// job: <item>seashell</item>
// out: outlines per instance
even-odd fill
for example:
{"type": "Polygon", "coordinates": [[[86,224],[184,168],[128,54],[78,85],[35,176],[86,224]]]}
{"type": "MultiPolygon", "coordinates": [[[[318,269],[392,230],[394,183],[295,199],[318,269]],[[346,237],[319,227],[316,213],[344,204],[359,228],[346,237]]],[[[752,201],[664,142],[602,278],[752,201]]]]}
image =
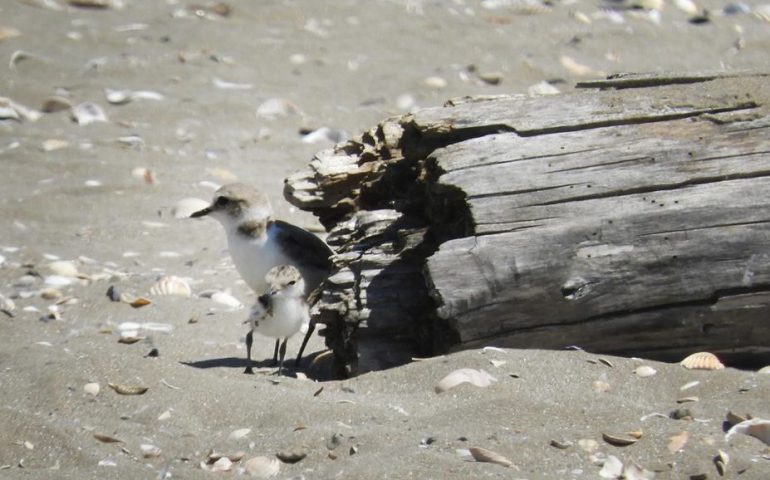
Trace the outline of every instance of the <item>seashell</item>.
{"type": "Polygon", "coordinates": [[[436,76],[432,76],[424,79],[423,83],[427,86],[434,89],[440,89],[445,88],[448,84],[447,80],[441,77],[436,76]]]}
{"type": "Polygon", "coordinates": [[[242,460],[245,456],[245,452],[241,451],[229,454],[225,454],[216,452],[212,450],[207,456],[207,463],[212,464],[222,458],[226,458],[233,462],[238,462],[242,460]]]}
{"type": "Polygon", "coordinates": [[[685,384],[681,387],[680,386],[680,391],[684,391],[694,387],[700,384],[700,381],[692,381],[685,384]]]}
{"type": "Polygon", "coordinates": [[[152,295],[175,295],[188,297],[192,295],[192,291],[190,285],[182,278],[174,276],[163,276],[151,287],[149,293],[152,295]]]}
{"type": "Polygon", "coordinates": [[[674,3],[678,9],[688,14],[689,15],[693,16],[699,13],[698,6],[691,0],[674,0],[674,3]]]}
{"type": "Polygon", "coordinates": [[[66,148],[70,145],[69,141],[61,139],[45,139],[41,144],[41,150],[45,152],[50,152],[66,148]]]}
{"type": "Polygon", "coordinates": [[[589,66],[581,64],[569,56],[563,55],[559,59],[562,66],[572,74],[576,76],[604,76],[603,73],[595,70],[589,66]]]}
{"type": "Polygon", "coordinates": [[[480,447],[470,447],[469,451],[472,457],[478,462],[494,463],[506,467],[514,467],[513,463],[505,457],[493,451],[480,447]]]}
{"type": "Polygon", "coordinates": [[[197,198],[185,198],[180,200],[172,207],[171,212],[174,218],[180,219],[183,218],[189,218],[194,213],[210,206],[210,202],[205,201],[197,198]]]}
{"type": "Polygon", "coordinates": [[[119,394],[124,395],[142,395],[148,391],[148,387],[138,386],[130,386],[119,384],[111,383],[107,383],[113,390],[119,394]]]}
{"type": "Polygon", "coordinates": [[[103,9],[110,8],[112,0],[68,0],[69,5],[76,7],[84,8],[103,9]]]}
{"type": "Polygon", "coordinates": [[[715,355],[709,352],[698,352],[690,355],[681,361],[679,364],[688,369],[717,370],[724,369],[725,367],[715,355]]]}
{"type": "Polygon", "coordinates": [[[758,18],[767,22],[770,22],[770,4],[764,4],[754,7],[752,10],[752,14],[758,18]]]}
{"type": "Polygon", "coordinates": [[[229,472],[232,468],[233,462],[229,458],[225,457],[221,457],[210,466],[209,470],[213,472],[229,472]]]}
{"type": "Polygon", "coordinates": [[[254,88],[254,85],[250,83],[240,83],[232,82],[220,79],[215,77],[213,80],[214,87],[224,90],[249,90],[254,88]]]}
{"type": "Polygon", "coordinates": [[[627,480],[653,480],[656,475],[654,471],[643,469],[634,463],[633,462],[625,466],[622,476],[620,478],[627,480]]]}
{"type": "Polygon", "coordinates": [[[770,365],[760,368],[757,372],[757,373],[762,374],[770,374],[770,365]]]}
{"type": "Polygon", "coordinates": [[[727,471],[727,466],[730,460],[728,454],[722,450],[718,450],[718,454],[713,459],[715,466],[720,476],[724,476],[727,471]]]}
{"type": "Polygon", "coordinates": [[[14,28],[10,27],[0,26],[0,42],[21,35],[20,31],[14,28]]]}
{"type": "Polygon", "coordinates": [[[606,433],[602,433],[602,437],[605,442],[609,444],[614,446],[621,447],[632,445],[638,441],[639,437],[634,436],[630,435],[623,437],[611,434],[606,433]]]}
{"type": "Polygon", "coordinates": [[[152,303],[150,300],[143,297],[138,297],[128,304],[135,308],[140,308],[144,306],[148,305],[152,303]]]}
{"type": "Polygon", "coordinates": [[[122,441],[114,437],[107,435],[99,433],[93,433],[94,438],[95,438],[101,442],[106,443],[122,443],[122,441]]]}
{"type": "Polygon", "coordinates": [[[552,446],[558,449],[563,449],[561,450],[567,449],[572,446],[572,442],[563,440],[559,440],[553,439],[548,443],[552,446]]]}
{"type": "Polygon", "coordinates": [[[302,136],[301,142],[311,144],[321,142],[325,142],[340,143],[346,141],[348,138],[348,134],[344,131],[332,129],[328,127],[322,127],[309,132],[302,136]]]}
{"type": "Polygon", "coordinates": [[[436,384],[435,389],[435,393],[442,393],[463,383],[470,383],[475,386],[482,388],[487,387],[498,380],[485,371],[466,368],[453,371],[436,384]]]}
{"type": "Polygon", "coordinates": [[[295,114],[299,113],[299,108],[289,100],[281,98],[271,98],[266,100],[257,108],[256,115],[263,118],[269,118],[282,117],[291,114],[295,114]]]}
{"type": "Polygon", "coordinates": [[[726,414],[726,421],[730,424],[728,425],[732,426],[750,419],[750,417],[748,416],[742,416],[730,411],[726,414]]]}
{"type": "Polygon", "coordinates": [[[615,479],[620,478],[623,472],[623,465],[621,461],[616,457],[612,455],[609,455],[604,462],[602,468],[599,473],[600,478],[615,479]]]}
{"type": "Polygon", "coordinates": [[[83,126],[99,122],[107,122],[108,120],[107,116],[103,109],[98,104],[91,102],[84,102],[71,108],[70,111],[71,118],[79,125],[83,126]]]}
{"type": "Polygon", "coordinates": [[[252,430],[249,428],[243,428],[235,430],[229,434],[228,439],[233,440],[237,440],[242,438],[249,434],[252,430]]]}
{"type": "Polygon", "coordinates": [[[633,373],[639,377],[643,378],[652,376],[656,374],[657,372],[652,366],[642,365],[634,369],[633,373]]]}
{"type": "Polygon", "coordinates": [[[84,385],[83,390],[87,393],[92,396],[97,396],[100,392],[100,386],[98,383],[92,382],[93,383],[88,383],[84,385]]]}
{"type": "Polygon", "coordinates": [[[138,331],[125,331],[121,333],[118,342],[124,344],[133,344],[141,341],[144,337],[139,336],[138,331]]]}
{"type": "Polygon", "coordinates": [[[676,400],[676,402],[681,404],[682,403],[697,402],[699,401],[699,397],[695,396],[689,396],[685,397],[681,397],[676,400]]]}
{"type": "Polygon", "coordinates": [[[157,185],[157,179],[156,175],[153,170],[145,167],[137,167],[132,170],[131,175],[136,178],[143,181],[146,185],[157,185]]]}
{"type": "Polygon", "coordinates": [[[57,300],[62,298],[64,296],[60,290],[53,288],[45,288],[40,291],[40,295],[42,299],[49,300],[57,300]]]}
{"type": "Polygon", "coordinates": [[[731,427],[725,436],[725,440],[729,442],[735,434],[739,433],[752,436],[763,441],[766,445],[770,445],[770,421],[759,418],[753,418],[739,423],[731,427]]]}
{"type": "Polygon", "coordinates": [[[225,305],[234,309],[238,309],[243,307],[242,303],[236,298],[227,292],[214,292],[210,297],[212,301],[225,305]]]}
{"type": "Polygon", "coordinates": [[[16,308],[15,302],[11,299],[7,297],[0,293],[0,310],[4,313],[9,316],[13,316],[13,312],[16,308]]]}
{"type": "Polygon", "coordinates": [[[71,285],[75,283],[75,277],[56,275],[49,275],[44,278],[44,284],[52,286],[67,286],[71,285]]]}
{"type": "Polygon", "coordinates": [[[280,461],[276,458],[270,458],[263,456],[258,456],[245,461],[243,465],[246,471],[250,476],[258,478],[270,478],[278,474],[280,469],[280,461]]]}
{"type": "Polygon", "coordinates": [[[683,448],[689,439],[689,435],[687,431],[684,431],[676,435],[669,437],[669,441],[667,445],[668,451],[672,454],[677,452],[683,448]]]}
{"type": "Polygon", "coordinates": [[[159,421],[163,421],[169,419],[171,416],[171,410],[169,409],[167,409],[158,416],[157,418],[159,421]]]}
{"type": "Polygon", "coordinates": [[[598,442],[592,439],[579,439],[578,442],[578,446],[583,450],[588,453],[592,453],[598,450],[599,446],[598,442]]]}
{"type": "Polygon", "coordinates": [[[70,100],[64,97],[58,96],[53,96],[48,98],[43,102],[41,110],[46,113],[52,113],[70,109],[72,108],[72,104],[70,100]]]}
{"type": "Polygon", "coordinates": [[[159,447],[151,444],[141,444],[140,449],[144,458],[150,458],[159,457],[162,451],[159,447]]]}
{"type": "MultiPolygon", "coordinates": [[[[19,104],[8,98],[4,97],[0,97],[0,119],[16,120],[17,121],[36,121],[43,115],[37,111],[19,104]]],[[[17,51],[12,56],[11,65],[14,65],[19,57],[28,56],[25,52],[17,51]]]]}
{"type": "Polygon", "coordinates": [[[77,267],[74,262],[70,261],[58,260],[50,263],[46,266],[49,271],[54,274],[67,277],[77,277],[79,274],[77,267]]]}
{"type": "Polygon", "coordinates": [[[302,449],[293,449],[277,452],[276,456],[279,460],[285,463],[292,464],[297,463],[302,460],[307,456],[307,452],[302,449]]]}
{"type": "Polygon", "coordinates": [[[602,393],[607,391],[611,388],[610,387],[609,383],[606,382],[601,380],[597,380],[592,383],[592,389],[598,393],[602,393]]]}
{"type": "Polygon", "coordinates": [[[107,88],[105,91],[105,96],[108,102],[114,105],[120,105],[129,103],[132,99],[132,92],[127,90],[116,90],[107,88]]]}

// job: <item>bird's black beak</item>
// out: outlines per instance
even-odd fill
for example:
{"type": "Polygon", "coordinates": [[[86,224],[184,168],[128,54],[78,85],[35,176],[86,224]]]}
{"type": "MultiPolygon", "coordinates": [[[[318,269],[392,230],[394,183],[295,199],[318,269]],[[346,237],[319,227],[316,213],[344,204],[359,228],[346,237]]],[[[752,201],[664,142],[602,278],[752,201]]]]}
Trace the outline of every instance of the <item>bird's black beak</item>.
{"type": "Polygon", "coordinates": [[[211,206],[210,206],[195,212],[190,215],[190,218],[197,218],[205,216],[211,213],[213,210],[211,206]]]}
{"type": "Polygon", "coordinates": [[[259,303],[265,308],[268,308],[269,298],[269,294],[262,294],[264,295],[260,295],[258,298],[259,303]]]}

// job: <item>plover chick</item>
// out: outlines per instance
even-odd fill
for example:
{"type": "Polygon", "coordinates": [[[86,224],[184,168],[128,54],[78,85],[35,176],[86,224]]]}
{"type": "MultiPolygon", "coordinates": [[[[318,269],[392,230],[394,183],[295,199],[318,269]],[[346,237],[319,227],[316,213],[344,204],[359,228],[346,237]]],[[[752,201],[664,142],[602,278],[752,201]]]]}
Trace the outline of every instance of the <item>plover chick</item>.
{"type": "Polygon", "coordinates": [[[276,338],[276,346],[273,360],[278,359],[278,376],[282,373],[288,338],[294,335],[302,329],[303,325],[308,325],[310,320],[309,307],[305,300],[305,283],[299,270],[291,265],[280,265],[270,269],[265,278],[267,285],[266,293],[259,296],[257,301],[251,309],[248,320],[250,329],[246,337],[247,355],[247,373],[252,373],[251,349],[253,340],[253,331],[265,336],[276,338]],[[283,339],[279,349],[278,343],[283,339]]]}
{"type": "MultiPolygon", "coordinates": [[[[330,273],[332,265],[330,258],[332,252],[322,240],[313,234],[299,227],[283,221],[273,219],[273,211],[268,196],[243,183],[234,183],[223,186],[216,191],[211,205],[190,215],[194,218],[209,216],[220,222],[226,232],[229,251],[236,268],[246,283],[259,295],[267,290],[266,274],[273,267],[281,265],[291,265],[297,268],[304,279],[306,296],[311,294],[330,273]]],[[[307,343],[316,326],[311,321],[295,364],[298,366],[307,343]]],[[[276,351],[279,346],[276,340],[276,351]]]]}

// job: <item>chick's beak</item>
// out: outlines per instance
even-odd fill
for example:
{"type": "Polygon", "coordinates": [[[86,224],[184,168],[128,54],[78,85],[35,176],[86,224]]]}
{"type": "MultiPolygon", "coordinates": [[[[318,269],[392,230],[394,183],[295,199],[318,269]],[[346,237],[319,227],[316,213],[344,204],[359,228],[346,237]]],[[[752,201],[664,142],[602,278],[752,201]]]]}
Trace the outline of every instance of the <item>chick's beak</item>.
{"type": "Polygon", "coordinates": [[[197,218],[205,216],[210,214],[213,210],[212,205],[201,210],[195,212],[190,215],[190,218],[197,218]]]}

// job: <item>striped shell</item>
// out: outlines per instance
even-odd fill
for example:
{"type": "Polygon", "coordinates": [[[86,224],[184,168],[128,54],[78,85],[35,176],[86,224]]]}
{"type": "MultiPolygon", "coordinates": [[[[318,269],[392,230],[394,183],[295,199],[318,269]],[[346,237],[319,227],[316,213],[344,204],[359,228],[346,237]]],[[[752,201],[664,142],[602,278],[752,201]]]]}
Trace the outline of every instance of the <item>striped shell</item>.
{"type": "Polygon", "coordinates": [[[190,286],[186,281],[179,277],[173,276],[164,276],[159,279],[150,289],[149,293],[153,295],[175,295],[188,297],[192,295],[192,291],[190,286]]]}
{"type": "Polygon", "coordinates": [[[707,352],[698,352],[690,355],[680,362],[680,365],[688,369],[715,370],[724,369],[725,367],[721,362],[714,354],[707,352]]]}

